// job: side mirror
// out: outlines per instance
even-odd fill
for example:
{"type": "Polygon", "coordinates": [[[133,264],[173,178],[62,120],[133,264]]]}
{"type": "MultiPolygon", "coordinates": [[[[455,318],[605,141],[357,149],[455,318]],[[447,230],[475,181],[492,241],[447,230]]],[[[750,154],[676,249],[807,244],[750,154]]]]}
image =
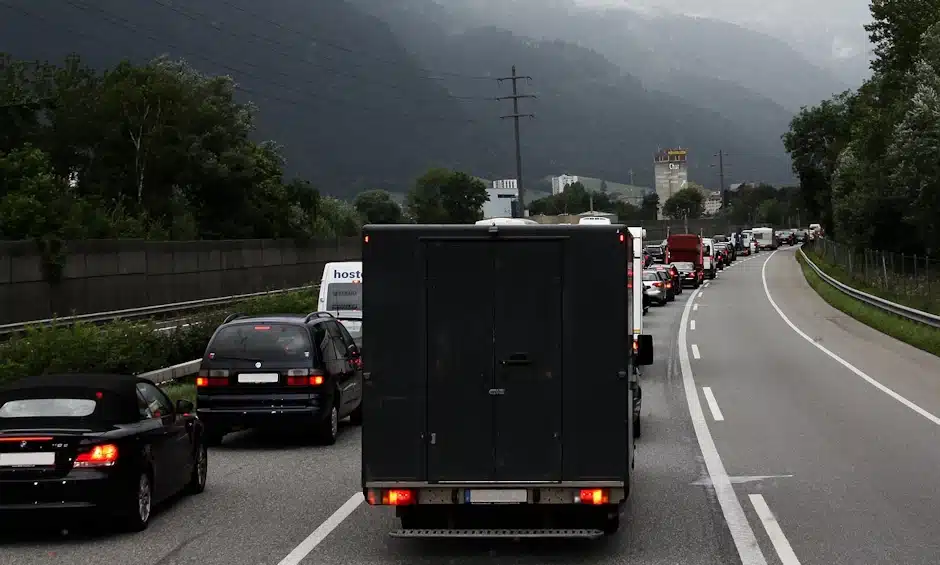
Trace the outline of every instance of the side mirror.
{"type": "Polygon", "coordinates": [[[635,363],[640,366],[647,366],[653,364],[653,342],[652,335],[644,334],[636,336],[634,354],[635,352],[635,363]]]}
{"type": "Polygon", "coordinates": [[[185,415],[193,413],[195,409],[194,403],[184,399],[179,399],[176,403],[176,412],[181,415],[185,415]]]}

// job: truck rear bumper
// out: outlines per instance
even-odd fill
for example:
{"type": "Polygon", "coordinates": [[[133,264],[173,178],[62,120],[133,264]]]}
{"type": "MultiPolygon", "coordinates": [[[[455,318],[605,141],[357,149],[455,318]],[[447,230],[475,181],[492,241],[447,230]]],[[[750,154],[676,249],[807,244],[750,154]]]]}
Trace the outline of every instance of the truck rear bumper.
{"type": "Polygon", "coordinates": [[[478,529],[462,530],[440,529],[401,529],[390,532],[389,536],[398,538],[445,539],[452,539],[456,538],[469,539],[491,538],[518,539],[522,538],[586,539],[594,540],[604,537],[605,533],[603,529],[572,529],[478,529]]]}

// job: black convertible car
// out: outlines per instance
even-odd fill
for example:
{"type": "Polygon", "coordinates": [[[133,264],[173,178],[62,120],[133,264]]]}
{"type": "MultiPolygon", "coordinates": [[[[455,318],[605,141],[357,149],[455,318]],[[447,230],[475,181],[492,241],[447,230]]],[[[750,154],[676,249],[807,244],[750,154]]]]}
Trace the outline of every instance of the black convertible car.
{"type": "Polygon", "coordinates": [[[162,390],[146,379],[125,375],[66,374],[28,377],[0,388],[0,519],[33,515],[38,511],[94,511],[115,520],[115,525],[132,531],[141,531],[147,527],[155,504],[185,490],[195,494],[204,491],[207,474],[207,451],[202,439],[203,424],[195,417],[192,403],[181,400],[174,405],[162,390]]]}

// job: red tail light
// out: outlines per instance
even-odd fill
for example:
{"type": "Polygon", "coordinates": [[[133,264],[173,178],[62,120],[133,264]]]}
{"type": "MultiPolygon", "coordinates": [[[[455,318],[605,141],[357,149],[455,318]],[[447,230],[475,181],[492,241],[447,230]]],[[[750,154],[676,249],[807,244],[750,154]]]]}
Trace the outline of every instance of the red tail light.
{"type": "Polygon", "coordinates": [[[199,371],[196,381],[196,386],[200,388],[220,386],[228,386],[229,382],[229,370],[206,370],[204,369],[199,371]]]}
{"type": "Polygon", "coordinates": [[[662,288],[664,283],[656,281],[658,282],[653,282],[652,285],[657,288],[662,288]]]}
{"type": "Polygon", "coordinates": [[[577,498],[576,501],[585,504],[599,505],[609,503],[609,493],[607,489],[581,489],[577,498]]]}
{"type": "Polygon", "coordinates": [[[667,288],[672,288],[672,284],[670,283],[666,283],[666,288],[669,289],[667,288]]]}
{"type": "Polygon", "coordinates": [[[301,369],[292,369],[287,371],[287,384],[290,386],[318,386],[323,384],[324,380],[324,376],[319,370],[301,369]]]}
{"type": "Polygon", "coordinates": [[[373,490],[369,490],[367,500],[370,505],[383,505],[402,506],[415,504],[417,501],[414,491],[407,489],[393,489],[391,490],[383,490],[379,491],[373,490]]]}
{"type": "Polygon", "coordinates": [[[118,461],[118,447],[113,444],[103,444],[94,446],[90,451],[79,454],[75,460],[74,466],[78,468],[103,467],[113,466],[118,461]]]}

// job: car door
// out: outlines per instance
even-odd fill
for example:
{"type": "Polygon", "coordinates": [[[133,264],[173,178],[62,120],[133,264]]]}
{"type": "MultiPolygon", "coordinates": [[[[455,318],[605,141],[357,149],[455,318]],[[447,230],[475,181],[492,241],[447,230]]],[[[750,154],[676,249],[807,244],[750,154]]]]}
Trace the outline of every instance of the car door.
{"type": "Polygon", "coordinates": [[[343,366],[343,360],[336,350],[335,341],[328,327],[332,321],[326,320],[321,320],[313,326],[312,331],[313,339],[323,364],[323,369],[327,374],[330,381],[336,385],[334,393],[339,395],[339,413],[342,418],[344,411],[343,390],[345,386],[344,382],[345,376],[343,366]]]}
{"type": "Polygon", "coordinates": [[[147,404],[147,408],[151,419],[160,421],[160,426],[154,439],[160,448],[153,451],[155,476],[159,469],[160,477],[154,477],[154,488],[161,498],[174,494],[184,487],[190,475],[191,447],[190,436],[186,427],[185,418],[177,414],[170,398],[153,384],[141,382],[136,385],[139,392],[147,404]]]}
{"type": "Polygon", "coordinates": [[[355,378],[356,370],[349,357],[348,346],[342,334],[341,324],[337,321],[328,321],[324,323],[334,347],[341,394],[340,417],[344,416],[353,411],[362,392],[355,378]]]}
{"type": "Polygon", "coordinates": [[[363,380],[361,360],[361,356],[353,356],[350,351],[355,351],[361,355],[358,345],[343,323],[336,323],[343,343],[343,350],[346,354],[345,358],[351,371],[351,381],[349,390],[350,394],[350,403],[351,409],[355,409],[359,404],[362,397],[363,380]]]}

